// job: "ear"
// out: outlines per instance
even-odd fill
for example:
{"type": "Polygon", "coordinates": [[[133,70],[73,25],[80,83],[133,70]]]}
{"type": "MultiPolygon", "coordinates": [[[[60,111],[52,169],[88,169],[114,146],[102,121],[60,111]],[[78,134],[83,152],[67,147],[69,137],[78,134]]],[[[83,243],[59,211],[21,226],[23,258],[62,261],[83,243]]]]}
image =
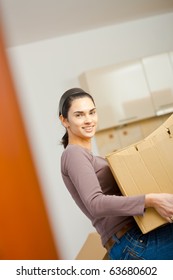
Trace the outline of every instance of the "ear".
{"type": "Polygon", "coordinates": [[[61,115],[60,114],[59,118],[62,124],[65,128],[69,128],[67,127],[69,126],[67,118],[65,118],[61,115]]]}

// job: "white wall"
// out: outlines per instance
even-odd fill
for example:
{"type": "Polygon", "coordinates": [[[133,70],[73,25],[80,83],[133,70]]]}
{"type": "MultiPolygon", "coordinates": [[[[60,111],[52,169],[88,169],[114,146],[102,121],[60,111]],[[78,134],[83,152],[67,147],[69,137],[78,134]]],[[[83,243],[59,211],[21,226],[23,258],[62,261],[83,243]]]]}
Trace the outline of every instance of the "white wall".
{"type": "MultiPolygon", "coordinates": [[[[61,178],[60,169],[60,159],[62,148],[59,143],[64,131],[58,120],[57,114],[58,102],[61,95],[66,89],[75,86],[79,86],[78,77],[82,72],[90,69],[130,60],[150,55],[169,51],[173,51],[173,13],[126,23],[72,35],[33,43],[12,48],[7,50],[10,60],[16,84],[17,91],[26,123],[29,137],[35,160],[49,215],[57,246],[60,247],[62,259],[73,259],[78,252],[89,232],[93,230],[91,224],[84,216],[77,207],[66,190],[61,178]]],[[[97,153],[97,149],[94,144],[94,152],[97,153]]]]}

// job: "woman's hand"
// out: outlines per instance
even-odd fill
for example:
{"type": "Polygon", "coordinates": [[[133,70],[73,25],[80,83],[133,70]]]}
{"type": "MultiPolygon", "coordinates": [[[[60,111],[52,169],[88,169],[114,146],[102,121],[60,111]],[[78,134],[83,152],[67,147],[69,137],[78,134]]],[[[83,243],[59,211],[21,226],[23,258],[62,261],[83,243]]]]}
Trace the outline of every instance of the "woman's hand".
{"type": "Polygon", "coordinates": [[[159,214],[169,222],[172,223],[173,221],[173,194],[163,193],[153,193],[151,194],[147,194],[145,197],[145,208],[153,207],[159,214]]]}

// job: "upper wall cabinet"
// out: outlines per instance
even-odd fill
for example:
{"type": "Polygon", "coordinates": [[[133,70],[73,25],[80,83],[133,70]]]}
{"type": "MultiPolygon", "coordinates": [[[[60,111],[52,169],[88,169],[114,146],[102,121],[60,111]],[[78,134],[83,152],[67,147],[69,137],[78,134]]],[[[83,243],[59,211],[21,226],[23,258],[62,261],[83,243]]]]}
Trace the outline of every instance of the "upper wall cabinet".
{"type": "Polygon", "coordinates": [[[116,126],[151,117],[156,115],[160,115],[173,112],[173,53],[169,53],[145,58],[130,63],[106,67],[86,72],[79,77],[81,87],[88,91],[94,97],[99,117],[99,121],[98,130],[100,130],[116,126]]]}
{"type": "Polygon", "coordinates": [[[144,72],[146,76],[147,84],[148,82],[148,87],[150,91],[153,104],[156,115],[159,115],[171,112],[173,111],[173,69],[171,59],[171,54],[166,53],[164,54],[158,55],[142,59],[142,63],[144,68],[144,72]]]}
{"type": "Polygon", "coordinates": [[[130,64],[124,65],[119,66],[107,67],[103,69],[94,70],[84,73],[80,78],[80,82],[82,87],[87,90],[92,94],[95,100],[98,112],[99,118],[99,123],[98,128],[99,130],[111,127],[128,123],[134,121],[153,116],[155,114],[150,96],[150,94],[146,80],[141,62],[139,61],[130,64]]]}

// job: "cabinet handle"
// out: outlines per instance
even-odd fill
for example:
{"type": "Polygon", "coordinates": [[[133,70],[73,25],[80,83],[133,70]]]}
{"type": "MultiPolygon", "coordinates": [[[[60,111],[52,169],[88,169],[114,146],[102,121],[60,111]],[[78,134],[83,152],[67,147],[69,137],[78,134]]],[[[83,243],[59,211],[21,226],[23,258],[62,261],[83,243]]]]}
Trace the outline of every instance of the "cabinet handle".
{"type": "Polygon", "coordinates": [[[162,115],[173,112],[173,103],[169,103],[169,104],[160,105],[157,111],[156,110],[156,114],[157,116],[162,115]]]}

